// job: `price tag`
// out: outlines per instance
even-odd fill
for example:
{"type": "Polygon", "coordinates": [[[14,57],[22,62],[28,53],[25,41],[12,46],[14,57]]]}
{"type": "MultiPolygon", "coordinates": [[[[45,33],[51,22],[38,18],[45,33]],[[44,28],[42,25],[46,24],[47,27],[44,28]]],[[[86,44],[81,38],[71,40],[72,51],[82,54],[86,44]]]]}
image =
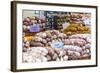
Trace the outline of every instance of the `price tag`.
{"type": "Polygon", "coordinates": [[[40,26],[37,24],[35,24],[29,27],[31,28],[29,29],[31,33],[32,32],[39,32],[40,30],[40,26]]]}
{"type": "Polygon", "coordinates": [[[64,45],[62,42],[56,41],[58,42],[54,41],[56,42],[52,42],[51,47],[54,48],[62,49],[64,45]]]}

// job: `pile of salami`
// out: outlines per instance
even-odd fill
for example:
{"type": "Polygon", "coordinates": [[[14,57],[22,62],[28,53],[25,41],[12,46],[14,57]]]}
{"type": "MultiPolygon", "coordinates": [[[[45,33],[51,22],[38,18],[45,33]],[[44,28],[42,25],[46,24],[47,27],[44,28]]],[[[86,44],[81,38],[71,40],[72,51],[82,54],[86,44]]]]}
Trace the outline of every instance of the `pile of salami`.
{"type": "Polygon", "coordinates": [[[42,62],[57,61],[64,61],[75,60],[90,59],[91,57],[91,35],[89,34],[73,34],[75,35],[68,36],[62,32],[61,32],[57,30],[48,30],[46,31],[37,33],[36,35],[31,37],[31,39],[24,38],[23,41],[24,39],[23,48],[23,62],[29,62],[27,63],[33,62],[31,63],[38,62],[42,62]]]}

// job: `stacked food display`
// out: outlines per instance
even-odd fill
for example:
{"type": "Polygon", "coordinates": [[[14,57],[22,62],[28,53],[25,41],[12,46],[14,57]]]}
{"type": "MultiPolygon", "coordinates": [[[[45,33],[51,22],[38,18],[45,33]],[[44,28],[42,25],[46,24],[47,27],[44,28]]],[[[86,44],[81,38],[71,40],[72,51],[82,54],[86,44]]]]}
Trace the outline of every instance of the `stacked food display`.
{"type": "Polygon", "coordinates": [[[63,61],[78,60],[87,59],[91,59],[91,35],[90,24],[86,23],[85,22],[85,18],[88,19],[86,18],[90,19],[90,14],[88,13],[70,13],[64,12],[61,16],[61,12],[57,17],[57,12],[53,13],[52,13],[46,16],[45,20],[35,16],[31,17],[28,17],[24,18],[23,23],[23,62],[28,62],[28,63],[32,62],[33,63],[38,62],[42,62],[59,61],[63,61]],[[55,22],[53,23],[52,24],[50,19],[53,18],[54,20],[52,22],[55,22]],[[60,26],[56,28],[55,26],[60,26]],[[48,29],[48,28],[53,28],[52,29],[48,29]],[[52,25],[52,27],[51,27],[51,23],[52,25]],[[63,21],[62,19],[63,17],[63,21]],[[50,23],[50,27],[49,25],[50,23]]]}

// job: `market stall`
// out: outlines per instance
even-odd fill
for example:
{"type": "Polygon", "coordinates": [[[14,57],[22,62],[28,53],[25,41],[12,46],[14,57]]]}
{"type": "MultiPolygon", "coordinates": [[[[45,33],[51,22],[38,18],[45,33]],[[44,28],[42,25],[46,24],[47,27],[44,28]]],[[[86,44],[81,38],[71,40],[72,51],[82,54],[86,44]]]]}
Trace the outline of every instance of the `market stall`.
{"type": "Polygon", "coordinates": [[[65,12],[47,11],[43,11],[45,12],[38,11],[41,12],[37,15],[39,16],[34,16],[23,18],[23,62],[40,62],[57,61],[62,61],[75,60],[90,59],[91,57],[91,36],[90,23],[91,25],[90,18],[91,14],[87,13],[69,12],[65,12]],[[43,16],[43,19],[41,19],[41,16],[43,16]]]}

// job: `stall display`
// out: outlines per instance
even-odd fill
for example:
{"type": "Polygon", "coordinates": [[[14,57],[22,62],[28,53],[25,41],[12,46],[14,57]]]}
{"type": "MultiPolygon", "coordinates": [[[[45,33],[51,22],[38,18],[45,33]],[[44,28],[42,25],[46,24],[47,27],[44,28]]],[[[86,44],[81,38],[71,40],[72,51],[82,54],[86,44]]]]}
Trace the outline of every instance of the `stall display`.
{"type": "Polygon", "coordinates": [[[90,14],[88,13],[84,13],[66,12],[62,12],[44,11],[42,15],[45,15],[45,19],[46,18],[43,22],[43,20],[38,18],[34,16],[32,17],[28,17],[24,19],[23,24],[24,28],[23,30],[26,35],[25,35],[23,39],[24,43],[23,48],[23,62],[35,62],[55,61],[59,61],[76,60],[87,59],[91,59],[91,45],[90,26],[89,26],[90,24],[87,25],[84,20],[88,18],[89,17],[90,19],[90,14]],[[41,52],[44,50],[46,50],[46,52],[41,52]],[[31,33],[31,35],[27,34],[30,33],[31,33]],[[42,53],[44,54],[46,55],[42,55],[42,53]],[[28,31],[28,32],[25,31],[29,30],[28,31]],[[44,29],[45,31],[42,30],[44,29]],[[45,21],[47,22],[44,22],[45,21]],[[44,60],[45,58],[45,61],[44,60]]]}

